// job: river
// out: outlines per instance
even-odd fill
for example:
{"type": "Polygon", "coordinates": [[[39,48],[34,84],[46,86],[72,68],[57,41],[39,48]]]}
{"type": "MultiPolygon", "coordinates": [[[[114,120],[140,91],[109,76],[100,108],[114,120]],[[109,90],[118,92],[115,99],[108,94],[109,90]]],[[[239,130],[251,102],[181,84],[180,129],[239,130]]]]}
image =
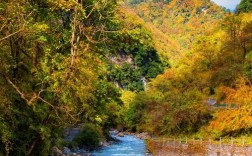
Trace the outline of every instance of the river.
{"type": "Polygon", "coordinates": [[[119,140],[119,141],[112,144],[108,146],[106,146],[99,150],[95,151],[92,152],[93,155],[98,156],[145,156],[146,154],[146,146],[144,140],[139,139],[132,135],[126,135],[123,137],[119,137],[112,133],[111,135],[115,138],[119,140]]]}

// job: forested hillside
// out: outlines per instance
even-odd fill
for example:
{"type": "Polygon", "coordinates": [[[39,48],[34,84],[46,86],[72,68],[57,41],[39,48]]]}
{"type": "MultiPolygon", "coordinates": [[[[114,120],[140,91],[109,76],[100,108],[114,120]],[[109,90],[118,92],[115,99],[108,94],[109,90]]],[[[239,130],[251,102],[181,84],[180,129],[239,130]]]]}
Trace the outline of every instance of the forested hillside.
{"type": "Polygon", "coordinates": [[[161,1],[154,1],[156,2],[145,0],[147,1],[126,1],[126,4],[135,11],[136,14],[145,21],[147,25],[151,28],[154,36],[155,44],[158,48],[160,52],[160,55],[166,59],[169,59],[172,64],[176,63],[178,58],[181,58],[185,53],[190,52],[192,48],[192,44],[197,37],[203,35],[205,32],[210,31],[216,26],[218,21],[222,18],[225,12],[222,8],[218,6],[209,0],[183,0],[161,1]]]}
{"type": "MultiPolygon", "coordinates": [[[[166,50],[167,54],[171,58],[172,64],[171,68],[166,69],[164,73],[159,76],[149,83],[147,91],[137,94],[129,107],[127,119],[129,128],[139,131],[147,131],[155,135],[195,135],[219,137],[245,135],[250,137],[252,128],[251,111],[252,101],[251,74],[252,70],[251,66],[252,38],[252,15],[249,8],[252,2],[244,1],[241,2],[236,13],[231,13],[208,1],[195,0],[193,1],[174,0],[172,1],[158,1],[154,2],[148,1],[129,1],[129,7],[134,8],[138,15],[152,27],[152,33],[155,34],[156,29],[160,30],[168,39],[166,50]],[[176,47],[180,47],[177,54],[172,52],[176,47]],[[172,46],[174,42],[178,46],[172,46]],[[210,102],[214,101],[215,106],[210,102]]],[[[160,51],[161,56],[166,55],[165,51],[160,51]]],[[[159,41],[165,38],[158,38],[159,41]]]]}
{"type": "Polygon", "coordinates": [[[135,132],[148,132],[154,136],[167,135],[193,135],[217,137],[236,136],[251,136],[252,126],[252,2],[248,0],[242,0],[234,13],[218,6],[209,0],[87,0],[74,0],[70,1],[58,0],[2,0],[0,4],[0,144],[0,156],[5,155],[17,156],[30,155],[51,155],[52,147],[84,147],[90,150],[97,148],[102,141],[111,139],[108,132],[110,128],[126,129],[135,132]],[[66,142],[64,129],[82,124],[82,132],[71,142],[66,142]]]}
{"type": "Polygon", "coordinates": [[[128,8],[126,6],[120,5],[120,10],[117,15],[118,19],[122,19],[120,27],[120,34],[118,34],[113,38],[115,42],[109,46],[115,52],[111,54],[109,56],[110,63],[108,76],[109,80],[114,82],[118,86],[124,90],[139,91],[144,90],[144,83],[152,78],[154,78],[159,74],[163,73],[164,68],[169,66],[168,62],[164,60],[163,61],[158,53],[158,48],[155,46],[153,41],[154,37],[151,33],[151,30],[145,25],[144,21],[135,14],[128,8]]]}

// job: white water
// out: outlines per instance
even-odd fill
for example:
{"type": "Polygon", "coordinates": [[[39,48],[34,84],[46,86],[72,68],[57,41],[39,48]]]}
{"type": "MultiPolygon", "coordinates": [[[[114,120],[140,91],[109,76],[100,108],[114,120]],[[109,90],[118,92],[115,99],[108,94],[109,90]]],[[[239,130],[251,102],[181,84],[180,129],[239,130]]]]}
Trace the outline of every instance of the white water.
{"type": "Polygon", "coordinates": [[[145,156],[146,154],[146,146],[144,142],[144,140],[139,139],[134,136],[125,135],[124,137],[118,137],[112,134],[112,137],[114,137],[120,141],[106,147],[104,147],[100,150],[96,151],[93,151],[92,154],[96,156],[145,156]]]}

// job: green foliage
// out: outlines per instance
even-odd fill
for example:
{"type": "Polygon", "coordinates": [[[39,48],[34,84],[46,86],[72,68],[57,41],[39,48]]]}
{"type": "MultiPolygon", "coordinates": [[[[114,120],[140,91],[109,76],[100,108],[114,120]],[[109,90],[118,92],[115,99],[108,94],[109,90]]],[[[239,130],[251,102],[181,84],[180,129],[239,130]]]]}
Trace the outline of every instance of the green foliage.
{"type": "Polygon", "coordinates": [[[74,144],[75,144],[79,147],[84,147],[88,149],[92,150],[98,147],[103,138],[102,131],[100,127],[96,125],[88,123],[84,123],[86,124],[83,124],[81,132],[73,139],[74,144]]]}
{"type": "Polygon", "coordinates": [[[111,54],[110,58],[111,62],[115,63],[117,65],[109,65],[109,72],[108,76],[109,80],[118,83],[121,88],[129,90],[133,90],[140,91],[144,89],[144,87],[141,81],[141,78],[144,77],[148,80],[155,77],[163,72],[165,66],[158,53],[155,46],[153,44],[152,37],[153,37],[150,33],[150,31],[138,17],[134,15],[129,14],[127,9],[122,8],[119,13],[118,18],[124,18],[120,25],[121,29],[119,30],[119,34],[110,37],[115,41],[111,42],[114,44],[109,45],[109,49],[111,49],[117,54],[111,54]]]}
{"type": "Polygon", "coordinates": [[[163,65],[157,53],[153,48],[153,50],[149,49],[145,51],[144,50],[140,50],[136,49],[133,51],[134,61],[135,63],[139,68],[140,73],[148,79],[153,78],[155,78],[157,75],[162,73],[164,69],[163,65]]]}
{"type": "Polygon", "coordinates": [[[252,1],[250,0],[241,0],[240,4],[237,6],[236,11],[238,13],[247,12],[251,12],[252,10],[252,1]]]}
{"type": "Polygon", "coordinates": [[[125,2],[130,4],[133,5],[138,4],[144,1],[145,0],[125,0],[125,2]]]}
{"type": "Polygon", "coordinates": [[[131,64],[124,63],[120,68],[115,68],[111,70],[109,74],[109,78],[111,81],[115,81],[119,83],[119,84],[123,89],[130,90],[134,90],[138,91],[143,90],[143,86],[141,80],[141,73],[138,69],[134,69],[131,64]]]}
{"type": "MultiPolygon", "coordinates": [[[[0,128],[1,142],[0,151],[3,151],[1,152],[5,151],[5,155],[9,155],[8,154],[11,148],[10,140],[12,139],[12,134],[10,130],[10,128],[8,128],[8,124],[4,122],[2,118],[0,118],[0,128]]],[[[1,156],[1,154],[4,155],[4,153],[0,153],[1,156]]]]}
{"type": "MultiPolygon", "coordinates": [[[[106,103],[112,103],[116,105],[120,103],[118,90],[104,78],[106,70],[103,63],[100,59],[101,52],[103,55],[107,52],[99,50],[100,45],[100,41],[107,37],[105,32],[116,30],[116,21],[113,20],[116,1],[94,1],[90,0],[82,3],[78,1],[61,1],[57,0],[37,1],[22,1],[6,1],[0,2],[0,23],[1,27],[0,40],[0,60],[2,64],[0,67],[0,82],[1,86],[0,97],[0,118],[1,122],[0,127],[0,151],[5,155],[49,155],[51,152],[51,147],[55,145],[60,146],[59,140],[63,137],[63,128],[72,126],[75,122],[92,122],[103,126],[107,123],[111,124],[115,121],[106,121],[111,113],[106,103]]],[[[102,45],[107,44],[105,41],[102,45]]]]}
{"type": "Polygon", "coordinates": [[[124,115],[124,121],[126,122],[126,126],[134,132],[143,130],[139,128],[139,125],[143,122],[145,122],[146,110],[146,103],[148,96],[145,95],[147,94],[140,92],[142,93],[137,94],[137,95],[130,104],[127,110],[124,115]]]}

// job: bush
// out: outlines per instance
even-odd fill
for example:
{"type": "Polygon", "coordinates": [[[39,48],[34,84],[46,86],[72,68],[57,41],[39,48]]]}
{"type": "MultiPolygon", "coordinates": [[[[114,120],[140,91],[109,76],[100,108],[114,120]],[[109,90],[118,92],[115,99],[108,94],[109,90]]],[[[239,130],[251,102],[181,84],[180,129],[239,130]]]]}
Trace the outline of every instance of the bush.
{"type": "Polygon", "coordinates": [[[84,147],[90,150],[92,150],[98,147],[100,142],[102,141],[103,137],[101,128],[99,126],[89,123],[85,123],[87,124],[84,124],[80,133],[80,134],[75,137],[73,141],[74,143],[75,144],[80,147],[84,147]]]}

